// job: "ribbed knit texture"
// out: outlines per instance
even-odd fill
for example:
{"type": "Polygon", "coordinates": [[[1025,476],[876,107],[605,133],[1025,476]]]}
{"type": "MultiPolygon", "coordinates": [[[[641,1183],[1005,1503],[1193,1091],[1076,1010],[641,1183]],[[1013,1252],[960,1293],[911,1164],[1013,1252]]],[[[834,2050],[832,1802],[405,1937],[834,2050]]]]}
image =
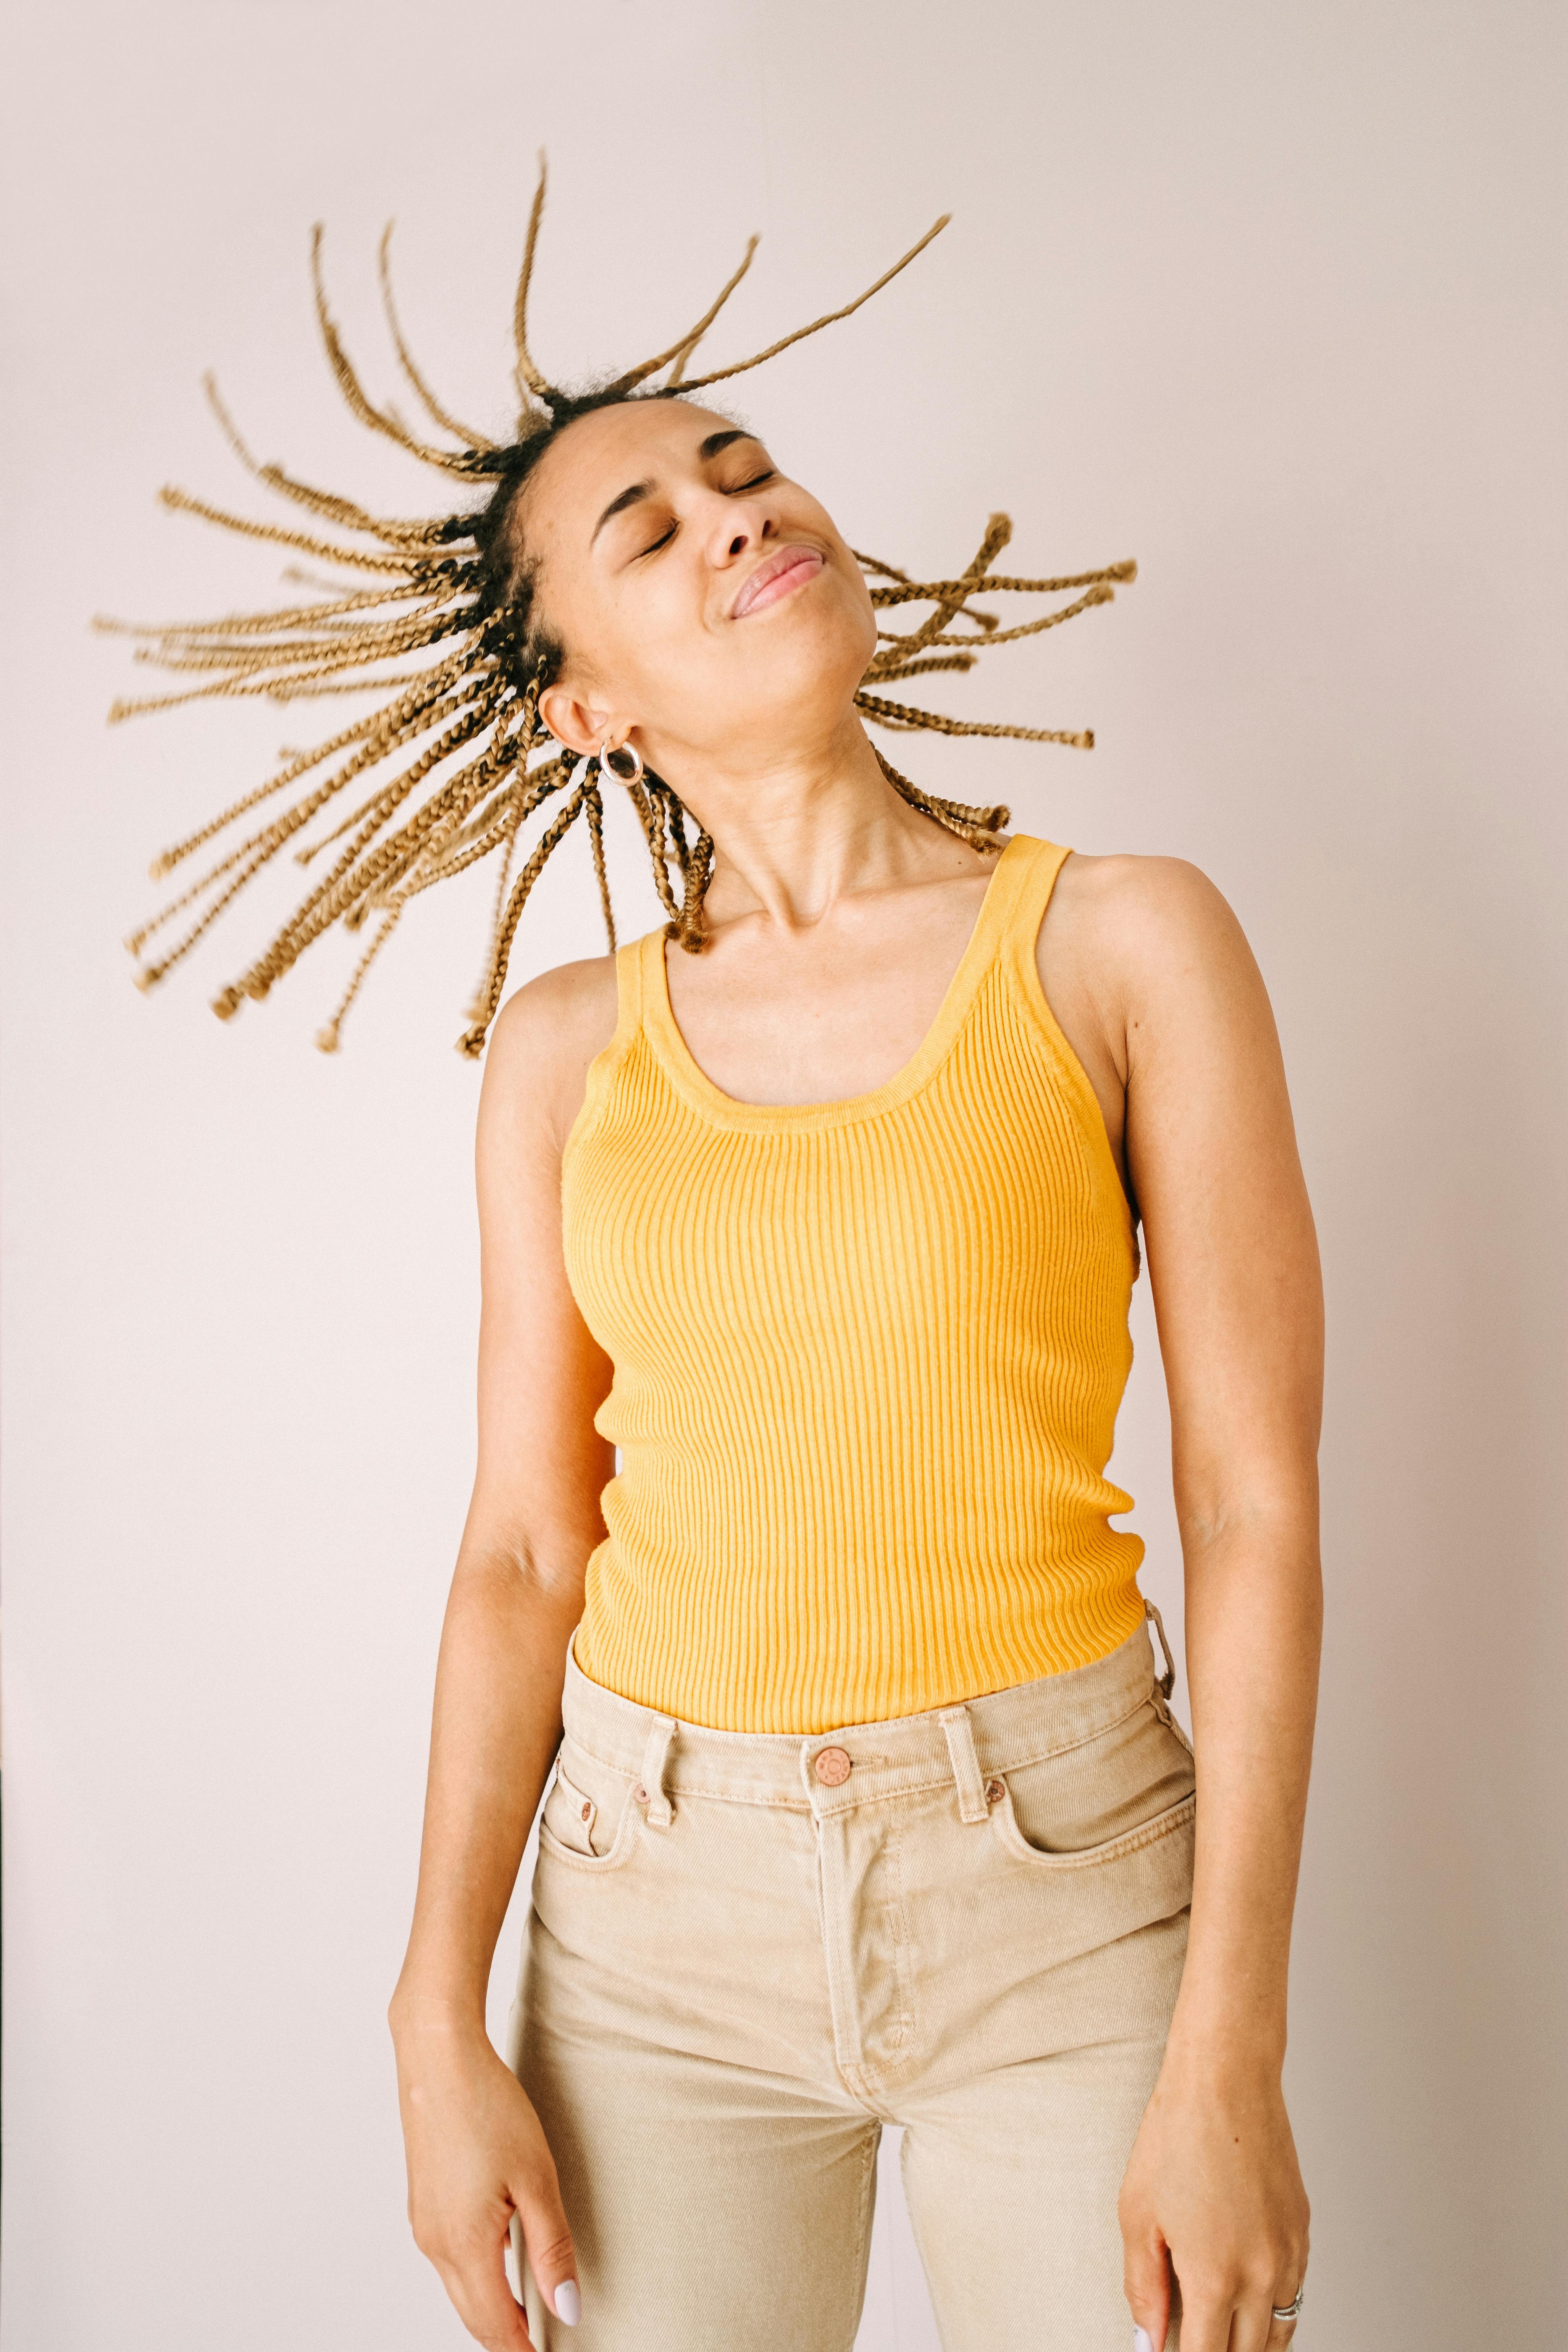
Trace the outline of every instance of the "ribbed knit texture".
{"type": "Polygon", "coordinates": [[[913,1059],[881,1088],[841,1101],[803,1106],[746,1106],[713,1087],[688,1050],[669,1010],[662,928],[618,950],[618,1028],[594,1063],[563,1160],[563,1220],[567,1274],[587,1323],[616,1369],[595,1425],[623,1454],[602,1503],[608,1536],[591,1555],[574,1655],[590,1677],[638,1702],[717,1729],[814,1732],[915,1712],[1095,1661],[1142,1623],[1141,1538],[1108,1525],[1132,1499],[1103,1476],[1132,1353],[1127,1317],[1138,1245],[1096,1096],[1047,1006],[1035,963],[1035,937],[1067,848],[1016,834],[993,869],[975,928],[932,1027],[913,1059]]]}

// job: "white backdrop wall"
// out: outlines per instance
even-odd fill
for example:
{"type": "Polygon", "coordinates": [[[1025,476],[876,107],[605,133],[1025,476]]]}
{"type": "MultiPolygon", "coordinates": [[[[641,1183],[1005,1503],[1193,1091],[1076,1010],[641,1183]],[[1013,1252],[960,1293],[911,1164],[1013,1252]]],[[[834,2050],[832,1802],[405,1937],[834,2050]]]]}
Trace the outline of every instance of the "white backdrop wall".
{"type": "MultiPolygon", "coordinates": [[[[501,427],[512,281],[537,148],[551,152],[552,191],[534,298],[542,363],[561,374],[626,363],[696,316],[754,226],[764,233],[714,360],[846,299],[950,205],[957,217],[931,252],[856,320],[730,389],[851,538],[931,575],[963,562],[1004,505],[1021,570],[1074,569],[1135,553],[1142,576],[1112,608],[954,683],[955,708],[1042,725],[1094,725],[1092,753],[931,740],[904,756],[962,796],[1011,803],[1015,825],[1089,849],[1175,853],[1198,862],[1237,908],[1277,1005],[1325,1258],[1331,1347],[1323,1451],[1328,1624],[1319,1748],[1296,1945],[1289,2092],[1314,2210],[1312,2295],[1301,2341],[1349,2352],[1552,2340],[1562,2328],[1563,30],[1561,10],[1531,0],[405,1],[12,10],[6,33],[5,1790],[6,1864],[4,2297],[5,2352],[458,2345],[461,2332],[405,2233],[390,2052],[382,2021],[410,1909],[432,1665],[445,1587],[468,1496],[477,1295],[470,1152],[478,1077],[451,1050],[477,969],[489,875],[433,895],[397,937],[347,1027],[338,1059],[310,1039],[347,973],[350,940],[320,947],[264,1007],[222,1027],[205,1008],[289,901],[297,875],[144,1001],[119,941],[161,898],[147,857],[263,774],[320,713],[201,709],[105,732],[110,696],[135,684],[123,644],[88,635],[95,610],[201,614],[266,598],[279,565],[159,512],[163,480],[255,504],[201,403],[210,363],[261,457],[416,512],[442,496],[346,418],[312,339],[310,224],[327,223],[333,299],[376,383],[392,386],[374,301],[374,241],[397,215],[405,312],[431,373],[459,411],[501,427]]],[[[1163,1394],[1145,1285],[1114,1471],[1137,1497],[1149,1589],[1180,1622],[1163,1394]]],[[[934,2344],[918,2263],[886,2165],[862,2345],[899,2352],[934,2344]]],[[[598,950],[585,841],[546,873],[512,976],[598,950]]],[[[638,838],[612,811],[623,937],[657,919],[638,838]]],[[[521,1901],[498,1963],[497,2016],[517,1954],[521,1901]]]]}

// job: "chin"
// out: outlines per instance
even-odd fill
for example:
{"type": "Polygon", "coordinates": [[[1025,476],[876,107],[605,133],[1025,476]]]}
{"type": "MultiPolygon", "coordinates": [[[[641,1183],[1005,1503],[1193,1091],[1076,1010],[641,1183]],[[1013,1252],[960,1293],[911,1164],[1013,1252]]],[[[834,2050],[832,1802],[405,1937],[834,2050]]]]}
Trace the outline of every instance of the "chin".
{"type": "Polygon", "coordinates": [[[816,694],[833,680],[847,700],[855,691],[876,648],[875,624],[859,605],[849,605],[839,582],[826,571],[765,617],[773,624],[764,634],[760,630],[754,646],[755,669],[788,678],[787,692],[816,694]]]}
{"type": "Polygon", "coordinates": [[[807,731],[816,732],[818,719],[840,715],[850,707],[868,662],[858,631],[817,628],[796,629],[768,649],[772,658],[749,667],[747,700],[795,731],[805,722],[807,731]]]}

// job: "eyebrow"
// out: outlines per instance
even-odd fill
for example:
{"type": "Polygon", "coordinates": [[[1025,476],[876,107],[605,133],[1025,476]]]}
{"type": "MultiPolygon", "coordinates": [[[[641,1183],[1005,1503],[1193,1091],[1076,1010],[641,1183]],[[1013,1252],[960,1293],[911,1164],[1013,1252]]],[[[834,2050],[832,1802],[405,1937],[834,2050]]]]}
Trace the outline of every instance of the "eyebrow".
{"type": "MultiPolygon", "coordinates": [[[[631,485],[609,503],[600,516],[591,538],[590,546],[595,541],[600,530],[616,516],[646,499],[655,487],[652,481],[645,480],[631,485]]],[[[710,460],[733,443],[742,440],[755,440],[757,436],[741,428],[729,428],[707,436],[700,446],[699,456],[702,462],[710,460]]]]}

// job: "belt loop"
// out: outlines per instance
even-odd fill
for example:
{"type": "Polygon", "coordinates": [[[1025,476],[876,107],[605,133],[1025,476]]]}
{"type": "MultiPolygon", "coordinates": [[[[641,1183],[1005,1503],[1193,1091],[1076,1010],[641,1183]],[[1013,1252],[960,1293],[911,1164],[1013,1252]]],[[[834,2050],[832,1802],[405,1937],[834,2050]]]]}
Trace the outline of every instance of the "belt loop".
{"type": "Polygon", "coordinates": [[[645,1804],[647,1822],[661,1829],[668,1826],[672,1819],[672,1809],[662,1781],[667,1753],[677,1725],[676,1718],[656,1714],[651,1720],[645,1748],[640,1778],[632,1794],[645,1804]]]}
{"type": "Polygon", "coordinates": [[[967,1707],[963,1705],[939,1711],[959,1794],[961,1819],[967,1823],[988,1819],[989,1810],[977,1759],[973,1727],[967,1707]]]}
{"type": "Polygon", "coordinates": [[[1144,1595],[1145,1618],[1152,1620],[1158,1631],[1160,1644],[1165,1659],[1165,1672],[1157,1678],[1158,1685],[1168,1701],[1173,1689],[1176,1670],[1159,1609],[1144,1595]]]}

